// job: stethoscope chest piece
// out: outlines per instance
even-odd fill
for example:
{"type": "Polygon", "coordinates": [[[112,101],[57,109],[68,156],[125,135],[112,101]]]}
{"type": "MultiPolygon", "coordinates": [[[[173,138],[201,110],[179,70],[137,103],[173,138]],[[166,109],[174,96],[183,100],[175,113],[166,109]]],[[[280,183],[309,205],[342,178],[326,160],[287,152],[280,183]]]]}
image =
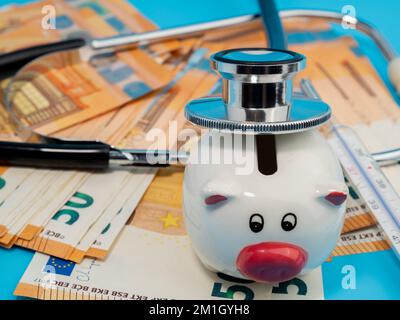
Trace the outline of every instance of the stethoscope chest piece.
{"type": "Polygon", "coordinates": [[[227,131],[240,131],[245,133],[274,134],[292,133],[311,129],[324,123],[330,118],[331,111],[328,105],[317,99],[310,99],[303,96],[293,95],[292,84],[292,79],[296,73],[305,67],[305,57],[298,53],[290,51],[261,48],[246,48],[221,51],[211,56],[212,67],[222,79],[222,97],[208,97],[194,100],[186,106],[185,113],[188,120],[194,124],[202,127],[227,131]]]}

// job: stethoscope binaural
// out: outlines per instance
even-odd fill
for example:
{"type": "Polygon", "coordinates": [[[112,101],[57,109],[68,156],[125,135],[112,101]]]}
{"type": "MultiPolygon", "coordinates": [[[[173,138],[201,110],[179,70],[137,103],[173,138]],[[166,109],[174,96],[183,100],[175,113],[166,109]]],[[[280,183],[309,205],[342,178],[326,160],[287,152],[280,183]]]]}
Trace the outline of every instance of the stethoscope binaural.
{"type": "MultiPolygon", "coordinates": [[[[185,163],[188,156],[186,153],[171,153],[166,150],[120,150],[100,141],[71,141],[33,134],[42,143],[0,142],[0,163],[4,165],[16,165],[51,168],[104,169],[113,165],[120,166],[166,166],[178,163],[185,163]],[[149,155],[158,159],[157,163],[147,161],[149,155]]],[[[103,50],[111,48],[119,48],[134,45],[142,45],[171,38],[190,36],[209,30],[232,26],[252,21],[260,17],[257,15],[247,15],[239,17],[175,28],[149,32],[143,34],[127,35],[102,39],[91,40],[88,44],[94,50],[103,50]]],[[[389,62],[389,74],[394,86],[398,89],[400,81],[397,71],[400,67],[399,58],[396,58],[394,52],[380,34],[368,23],[338,13],[315,10],[289,10],[280,12],[280,18],[302,17],[311,18],[323,18],[335,22],[347,21],[372,38],[389,62]]],[[[34,48],[26,49],[16,53],[10,53],[0,56],[0,64],[6,67],[18,69],[23,64],[41,55],[51,52],[79,47],[88,43],[82,40],[68,40],[56,44],[52,47],[48,45],[34,48]]],[[[244,123],[252,123],[256,116],[257,122],[261,116],[265,134],[272,128],[282,128],[279,120],[283,112],[279,108],[279,112],[263,111],[253,113],[245,110],[235,111],[234,117],[237,128],[247,128],[244,123]]],[[[207,122],[206,127],[222,128],[227,125],[226,119],[214,118],[208,122],[198,117],[192,111],[189,104],[186,114],[189,120],[196,124],[203,126],[207,122]]],[[[398,162],[400,158],[400,148],[372,154],[382,166],[398,162]]],[[[248,76],[254,76],[259,78],[270,76],[271,69],[264,58],[263,63],[251,68],[248,76]],[[253,70],[256,74],[252,75],[253,70]]],[[[229,104],[238,104],[245,93],[241,87],[235,87],[237,81],[231,81],[229,104]]],[[[217,68],[221,68],[220,74],[224,77],[226,67],[223,60],[218,62],[213,62],[217,68]]],[[[229,63],[229,68],[236,64],[236,69],[240,69],[241,61],[254,65],[254,61],[243,60],[229,63]]],[[[281,59],[277,64],[282,71],[289,66],[281,59]]],[[[292,106],[292,110],[296,110],[297,106],[292,106]]],[[[298,60],[296,66],[302,65],[298,60]]],[[[260,127],[252,125],[252,129],[260,127]]]]}

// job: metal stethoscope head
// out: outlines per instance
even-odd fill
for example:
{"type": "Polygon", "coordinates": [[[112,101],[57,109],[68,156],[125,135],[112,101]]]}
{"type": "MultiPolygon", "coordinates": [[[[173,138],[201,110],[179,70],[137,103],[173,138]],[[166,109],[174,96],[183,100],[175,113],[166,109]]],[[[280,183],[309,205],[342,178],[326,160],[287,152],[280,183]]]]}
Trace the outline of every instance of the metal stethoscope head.
{"type": "Polygon", "coordinates": [[[268,134],[282,134],[299,132],[314,128],[326,122],[331,116],[330,106],[318,99],[311,99],[305,96],[293,94],[292,79],[296,73],[305,68],[306,58],[302,55],[292,51],[261,48],[243,48],[222,51],[215,54],[211,57],[211,64],[213,68],[222,78],[222,97],[208,97],[192,101],[186,106],[185,115],[193,124],[208,128],[241,133],[268,134]]]}

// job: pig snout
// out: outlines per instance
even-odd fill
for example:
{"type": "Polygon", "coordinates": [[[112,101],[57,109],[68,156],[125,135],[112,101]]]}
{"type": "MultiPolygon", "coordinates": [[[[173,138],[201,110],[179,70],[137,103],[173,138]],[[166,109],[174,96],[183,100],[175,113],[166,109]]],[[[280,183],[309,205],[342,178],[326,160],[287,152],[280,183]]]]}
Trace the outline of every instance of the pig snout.
{"type": "Polygon", "coordinates": [[[308,253],[300,247],[293,244],[278,242],[264,242],[262,243],[247,246],[242,249],[237,258],[236,263],[237,268],[243,275],[252,280],[260,282],[275,283],[286,281],[296,277],[302,270],[307,261],[308,253]]]}

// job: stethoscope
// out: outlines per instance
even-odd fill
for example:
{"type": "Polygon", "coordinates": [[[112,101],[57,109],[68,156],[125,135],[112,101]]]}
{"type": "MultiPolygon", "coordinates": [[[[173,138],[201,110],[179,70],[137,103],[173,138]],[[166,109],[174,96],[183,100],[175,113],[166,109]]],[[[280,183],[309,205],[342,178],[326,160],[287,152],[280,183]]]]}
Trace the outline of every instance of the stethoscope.
{"type": "MultiPolygon", "coordinates": [[[[90,40],[84,39],[71,39],[51,44],[42,45],[5,54],[0,57],[0,67],[4,75],[9,76],[31,61],[43,55],[54,52],[87,46],[94,50],[104,51],[113,48],[121,48],[135,46],[141,46],[156,42],[174,38],[182,38],[201,34],[206,31],[222,28],[236,26],[254,21],[261,17],[266,25],[269,41],[279,41],[281,46],[285,46],[285,40],[282,31],[279,18],[322,18],[332,22],[345,22],[352,25],[370,37],[380,49],[389,64],[388,71],[390,80],[398,92],[400,88],[400,57],[397,57],[391,47],[374,27],[370,24],[352,17],[333,12],[316,10],[290,10],[282,11],[277,15],[273,2],[268,1],[268,6],[272,3],[271,7],[261,6],[261,15],[246,15],[242,16],[186,26],[137,34],[90,40]]],[[[97,141],[72,141],[45,136],[30,131],[31,136],[41,143],[9,142],[0,142],[0,164],[5,165],[27,166],[51,168],[92,169],[105,169],[111,166],[123,167],[138,166],[153,166],[160,167],[183,163],[189,158],[186,152],[174,153],[167,150],[141,150],[119,149],[105,143],[97,141]],[[149,153],[152,159],[158,160],[149,162],[149,153]]],[[[400,148],[391,150],[387,150],[373,154],[374,159],[382,165],[397,163],[400,159],[400,148]]]]}

